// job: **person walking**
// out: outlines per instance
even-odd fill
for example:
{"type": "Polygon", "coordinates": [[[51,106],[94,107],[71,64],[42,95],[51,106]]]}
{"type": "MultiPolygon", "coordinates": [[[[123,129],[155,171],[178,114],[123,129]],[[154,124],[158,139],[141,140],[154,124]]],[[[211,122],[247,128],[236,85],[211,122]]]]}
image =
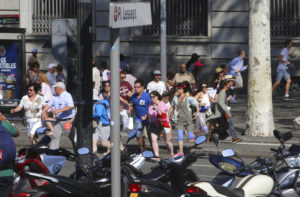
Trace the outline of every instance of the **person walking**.
{"type": "Polygon", "coordinates": [[[189,96],[190,88],[190,84],[186,81],[182,82],[184,83],[180,83],[176,86],[177,90],[177,94],[173,99],[170,110],[170,114],[169,117],[174,117],[173,120],[176,124],[177,134],[178,136],[179,154],[183,154],[183,136],[184,130],[187,130],[187,136],[190,142],[194,141],[194,137],[193,130],[194,130],[193,119],[197,118],[197,116],[193,118],[192,111],[192,107],[196,107],[196,111],[199,111],[198,107],[198,103],[196,99],[193,97],[189,96]]]}
{"type": "MultiPolygon", "coordinates": [[[[217,98],[217,104],[214,112],[211,116],[207,118],[208,128],[209,128],[209,132],[207,136],[207,140],[209,140],[212,131],[215,125],[220,123],[216,123],[216,119],[217,120],[223,116],[225,116],[226,119],[229,127],[229,131],[232,138],[232,143],[237,143],[243,140],[241,139],[243,138],[239,138],[236,133],[232,119],[230,111],[230,109],[227,104],[226,101],[228,101],[226,93],[227,90],[231,88],[234,84],[235,79],[234,77],[230,75],[226,75],[225,78],[220,87],[220,91],[217,98]]],[[[226,126],[221,124],[220,124],[221,127],[226,126]]]]}
{"type": "Polygon", "coordinates": [[[24,108],[27,127],[27,134],[30,140],[30,143],[33,144],[35,143],[34,139],[34,135],[37,128],[42,127],[41,114],[42,116],[42,109],[45,104],[44,98],[38,94],[38,88],[37,84],[33,83],[35,84],[28,84],[26,87],[27,91],[27,95],[23,96],[18,106],[17,107],[10,110],[10,113],[15,113],[20,111],[24,108]]]}
{"type": "Polygon", "coordinates": [[[201,90],[200,92],[196,94],[195,99],[198,101],[199,105],[198,117],[196,120],[198,127],[204,134],[208,133],[208,128],[206,124],[206,116],[210,116],[212,114],[211,109],[211,102],[213,102],[213,101],[207,91],[207,87],[208,87],[207,83],[201,83],[200,86],[201,90]]]}
{"type": "Polygon", "coordinates": [[[159,70],[155,70],[154,69],[153,74],[154,79],[150,82],[149,82],[147,86],[147,90],[150,94],[153,91],[157,91],[161,96],[165,90],[166,92],[166,86],[165,82],[160,80],[161,78],[161,72],[159,70]]]}
{"type": "Polygon", "coordinates": [[[5,116],[0,112],[0,157],[0,196],[3,197],[9,197],[10,193],[13,188],[14,174],[14,170],[16,151],[16,146],[12,138],[12,137],[16,137],[20,134],[19,130],[15,127],[8,121],[7,121],[5,116]]]}
{"type": "Polygon", "coordinates": [[[29,58],[28,61],[28,70],[32,70],[32,67],[35,62],[38,62],[38,57],[37,56],[38,50],[36,49],[32,49],[32,54],[29,58]]]}
{"type": "Polygon", "coordinates": [[[57,65],[52,63],[48,65],[48,72],[46,73],[50,86],[52,90],[53,94],[55,94],[54,85],[55,85],[57,81],[56,80],[56,67],[57,65]]]}
{"type": "Polygon", "coordinates": [[[242,49],[237,52],[238,57],[235,58],[230,62],[229,63],[228,71],[227,71],[226,75],[230,75],[235,77],[235,86],[231,88],[233,88],[235,93],[230,101],[232,103],[237,103],[236,98],[236,96],[239,90],[243,88],[243,79],[241,73],[241,72],[246,70],[248,66],[249,65],[244,66],[244,62],[245,54],[246,56],[245,50],[242,49]]]}
{"type": "Polygon", "coordinates": [[[167,117],[168,110],[168,106],[162,101],[162,96],[156,91],[152,91],[150,94],[151,98],[151,102],[149,106],[149,113],[148,115],[150,123],[148,130],[151,136],[151,144],[156,158],[160,157],[159,156],[159,147],[157,141],[161,133],[163,134],[163,137],[168,148],[170,152],[170,156],[172,157],[174,156],[173,149],[173,145],[170,139],[171,128],[169,122],[168,115],[167,117]]]}
{"type": "Polygon", "coordinates": [[[135,92],[132,96],[132,101],[133,107],[135,111],[134,126],[134,128],[137,132],[137,140],[140,147],[141,151],[145,151],[145,144],[143,136],[142,136],[144,128],[149,126],[149,122],[148,117],[149,107],[151,100],[150,95],[146,92],[144,90],[144,81],[140,79],[138,79],[137,81],[136,79],[134,86],[135,92]]]}
{"type": "Polygon", "coordinates": [[[50,149],[58,149],[59,147],[61,135],[64,133],[69,137],[73,145],[74,150],[76,150],[76,145],[75,143],[76,139],[75,132],[72,126],[72,122],[74,121],[75,117],[75,109],[73,99],[70,93],[69,94],[66,90],[65,84],[62,82],[58,82],[53,86],[55,91],[56,95],[51,101],[47,103],[42,112],[42,117],[44,121],[47,117],[47,111],[51,108],[53,108],[52,112],[55,116],[56,117],[56,121],[54,123],[54,129],[53,138],[50,145],[50,149]]]}
{"type": "Polygon", "coordinates": [[[273,85],[272,87],[272,91],[276,90],[275,89],[280,83],[283,77],[285,81],[286,79],[285,91],[284,100],[291,100],[291,98],[289,94],[289,91],[291,83],[292,82],[291,77],[288,66],[292,63],[289,60],[288,62],[289,54],[289,50],[291,49],[292,45],[292,41],[290,40],[286,40],[285,43],[285,48],[282,49],[278,58],[278,63],[276,81],[273,85]]]}
{"type": "Polygon", "coordinates": [[[40,66],[38,62],[35,62],[31,64],[31,68],[32,69],[28,70],[25,80],[27,86],[30,83],[37,83],[38,77],[39,79],[40,70],[39,68],[40,66]]]}
{"type": "Polygon", "coordinates": [[[170,81],[169,79],[168,84],[174,87],[180,83],[185,82],[183,81],[187,81],[191,86],[192,91],[193,90],[195,86],[195,79],[192,73],[188,72],[187,69],[186,65],[183,63],[181,63],[179,69],[180,67],[180,72],[175,74],[175,75],[172,81],[170,81]]]}
{"type": "Polygon", "coordinates": [[[65,75],[63,73],[63,66],[62,64],[58,64],[56,68],[56,74],[57,72],[56,78],[56,82],[62,82],[66,84],[67,82],[65,75]]]}
{"type": "Polygon", "coordinates": [[[100,94],[101,84],[101,75],[99,69],[97,67],[95,60],[93,60],[92,65],[92,77],[94,78],[92,78],[94,86],[93,91],[93,100],[98,100],[99,92],[100,94]]]}

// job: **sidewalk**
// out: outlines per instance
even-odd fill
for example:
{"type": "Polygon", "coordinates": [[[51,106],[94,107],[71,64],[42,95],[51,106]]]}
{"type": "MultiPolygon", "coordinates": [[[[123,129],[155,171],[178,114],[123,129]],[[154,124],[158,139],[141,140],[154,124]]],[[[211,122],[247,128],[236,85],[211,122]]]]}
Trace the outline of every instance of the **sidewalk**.
{"type": "MultiPolygon", "coordinates": [[[[279,97],[274,97],[273,102],[274,110],[273,108],[274,116],[275,128],[282,132],[293,131],[294,138],[287,142],[287,146],[294,143],[299,144],[300,142],[300,130],[295,130],[292,121],[296,116],[300,115],[300,111],[298,112],[300,108],[300,96],[294,96],[294,101],[284,101],[279,97]]],[[[277,139],[273,137],[258,137],[242,136],[243,141],[237,144],[231,144],[231,138],[229,137],[225,140],[221,141],[220,149],[225,148],[232,148],[236,151],[240,153],[241,155],[254,157],[260,155],[270,156],[271,152],[269,151],[270,147],[275,147],[279,146],[277,139]]],[[[245,126],[247,105],[247,99],[246,95],[240,95],[237,100],[240,102],[237,104],[232,104],[231,107],[232,115],[236,130],[239,136],[245,130],[245,126]]],[[[17,138],[14,139],[18,148],[20,148],[29,145],[29,140],[26,135],[26,129],[21,122],[15,122],[16,126],[21,130],[21,135],[17,138]]],[[[211,143],[205,143],[201,145],[202,149],[202,152],[206,153],[211,151],[215,152],[216,150],[215,146],[211,143]]],[[[66,136],[63,136],[61,140],[61,147],[68,148],[68,149],[72,148],[71,142],[69,140],[66,136]]],[[[173,135],[172,142],[176,151],[177,145],[177,133],[173,131],[173,135]]],[[[127,139],[127,133],[121,133],[121,139],[124,144],[127,139]]],[[[166,150],[164,141],[161,139],[159,143],[161,147],[166,150]]],[[[132,140],[129,144],[130,146],[137,145],[136,140],[132,140]]],[[[185,148],[193,145],[192,143],[184,142],[185,148]]],[[[147,138],[145,142],[149,145],[147,138]]]]}

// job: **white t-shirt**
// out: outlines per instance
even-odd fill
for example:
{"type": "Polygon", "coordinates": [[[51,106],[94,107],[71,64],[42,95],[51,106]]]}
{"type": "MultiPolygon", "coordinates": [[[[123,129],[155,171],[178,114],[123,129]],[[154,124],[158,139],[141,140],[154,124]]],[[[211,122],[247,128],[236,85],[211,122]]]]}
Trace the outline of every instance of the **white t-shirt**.
{"type": "MultiPolygon", "coordinates": [[[[280,52],[280,56],[281,55],[283,56],[282,60],[287,61],[288,61],[289,53],[287,48],[285,48],[280,52]]],[[[284,62],[279,62],[277,69],[278,70],[283,70],[288,69],[286,64],[282,63],[284,62]]]]}
{"type": "Polygon", "coordinates": [[[99,71],[97,67],[93,67],[92,69],[93,81],[95,84],[94,88],[98,91],[100,91],[101,81],[100,71],[99,71]]]}
{"type": "Polygon", "coordinates": [[[106,70],[102,71],[102,82],[105,81],[109,81],[110,79],[110,72],[107,68],[106,70]]]}
{"type": "Polygon", "coordinates": [[[36,95],[36,97],[34,101],[32,103],[29,99],[28,95],[24,95],[26,96],[23,96],[20,102],[19,106],[23,107],[25,112],[26,121],[29,122],[34,122],[41,121],[42,108],[45,104],[44,98],[42,96],[38,95],[36,95]]]}
{"type": "Polygon", "coordinates": [[[159,81],[158,83],[154,81],[152,81],[148,83],[147,88],[148,92],[151,93],[152,91],[156,91],[160,93],[161,96],[165,90],[166,92],[166,86],[164,82],[163,81],[159,81]]]}

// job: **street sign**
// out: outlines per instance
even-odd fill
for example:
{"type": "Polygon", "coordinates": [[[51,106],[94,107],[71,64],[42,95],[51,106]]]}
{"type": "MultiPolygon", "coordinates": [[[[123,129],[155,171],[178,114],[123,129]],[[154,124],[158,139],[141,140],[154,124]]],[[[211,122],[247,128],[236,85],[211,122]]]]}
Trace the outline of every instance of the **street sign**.
{"type": "Polygon", "coordinates": [[[15,24],[19,24],[19,14],[3,14],[5,15],[0,15],[0,25],[6,25],[15,24]]]}
{"type": "Polygon", "coordinates": [[[151,7],[149,2],[141,2],[139,3],[110,3],[109,22],[109,26],[114,29],[119,28],[133,27],[140,26],[151,25],[152,23],[151,11],[151,7]]]}

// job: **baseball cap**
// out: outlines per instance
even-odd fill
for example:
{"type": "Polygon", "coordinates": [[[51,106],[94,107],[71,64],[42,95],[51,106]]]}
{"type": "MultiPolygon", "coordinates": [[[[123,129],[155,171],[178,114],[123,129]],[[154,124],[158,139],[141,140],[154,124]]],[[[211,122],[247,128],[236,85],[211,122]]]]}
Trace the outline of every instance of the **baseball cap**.
{"type": "Polygon", "coordinates": [[[64,89],[65,91],[65,84],[62,82],[57,82],[53,87],[53,88],[58,87],[60,87],[64,89]]]}
{"type": "Polygon", "coordinates": [[[48,65],[48,69],[50,69],[57,66],[58,65],[52,63],[48,65]]]}
{"type": "Polygon", "coordinates": [[[153,75],[161,75],[161,72],[158,70],[154,70],[153,73],[153,75]]]}
{"type": "Polygon", "coordinates": [[[37,53],[39,51],[36,49],[32,49],[32,53],[37,53]]]}

